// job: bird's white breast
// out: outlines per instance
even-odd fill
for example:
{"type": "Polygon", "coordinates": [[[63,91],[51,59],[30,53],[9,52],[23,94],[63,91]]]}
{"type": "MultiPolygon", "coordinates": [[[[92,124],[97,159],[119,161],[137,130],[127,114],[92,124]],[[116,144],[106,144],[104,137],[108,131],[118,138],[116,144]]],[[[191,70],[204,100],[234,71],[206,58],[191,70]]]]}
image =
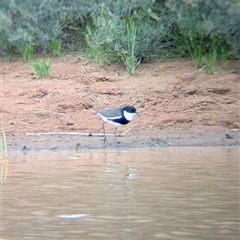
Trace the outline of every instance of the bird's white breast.
{"type": "Polygon", "coordinates": [[[126,111],[123,111],[124,117],[129,121],[131,121],[136,114],[137,113],[130,113],[126,111]]]}

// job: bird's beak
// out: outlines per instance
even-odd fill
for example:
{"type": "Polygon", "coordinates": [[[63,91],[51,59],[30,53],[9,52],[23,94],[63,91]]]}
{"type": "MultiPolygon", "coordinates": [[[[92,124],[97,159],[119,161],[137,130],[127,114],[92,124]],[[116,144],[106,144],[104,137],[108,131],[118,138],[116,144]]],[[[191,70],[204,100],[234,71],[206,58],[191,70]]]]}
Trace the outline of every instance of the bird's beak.
{"type": "Polygon", "coordinates": [[[136,114],[139,118],[141,115],[137,112],[136,113],[136,114]]]}

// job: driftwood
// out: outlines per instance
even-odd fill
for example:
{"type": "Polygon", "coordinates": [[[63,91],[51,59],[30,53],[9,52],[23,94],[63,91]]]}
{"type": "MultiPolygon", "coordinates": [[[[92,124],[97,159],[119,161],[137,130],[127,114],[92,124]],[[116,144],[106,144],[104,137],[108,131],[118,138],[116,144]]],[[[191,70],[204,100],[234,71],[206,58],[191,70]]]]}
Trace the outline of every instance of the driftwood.
{"type": "MultiPolygon", "coordinates": [[[[50,135],[76,135],[94,137],[102,137],[105,135],[102,133],[87,133],[71,132],[42,132],[32,133],[28,132],[27,131],[26,136],[33,136],[50,135]]],[[[124,133],[120,134],[115,135],[118,137],[122,137],[132,128],[127,129],[124,133]]],[[[106,134],[106,136],[114,136],[114,134],[106,134]]]]}

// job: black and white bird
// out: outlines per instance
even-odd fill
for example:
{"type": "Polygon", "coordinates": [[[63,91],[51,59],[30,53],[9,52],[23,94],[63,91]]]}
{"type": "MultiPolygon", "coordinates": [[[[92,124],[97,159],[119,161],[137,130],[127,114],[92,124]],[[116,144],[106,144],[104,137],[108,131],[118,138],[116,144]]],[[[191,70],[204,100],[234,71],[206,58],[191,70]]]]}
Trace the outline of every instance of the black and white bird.
{"type": "Polygon", "coordinates": [[[115,143],[117,143],[116,133],[117,129],[118,126],[125,125],[129,123],[133,118],[136,115],[138,115],[137,111],[136,113],[136,108],[132,106],[126,106],[122,108],[114,108],[110,109],[98,110],[97,113],[101,118],[103,121],[104,142],[105,145],[106,141],[106,136],[105,129],[104,125],[106,122],[114,126],[115,126],[114,137],[115,135],[115,143]]]}

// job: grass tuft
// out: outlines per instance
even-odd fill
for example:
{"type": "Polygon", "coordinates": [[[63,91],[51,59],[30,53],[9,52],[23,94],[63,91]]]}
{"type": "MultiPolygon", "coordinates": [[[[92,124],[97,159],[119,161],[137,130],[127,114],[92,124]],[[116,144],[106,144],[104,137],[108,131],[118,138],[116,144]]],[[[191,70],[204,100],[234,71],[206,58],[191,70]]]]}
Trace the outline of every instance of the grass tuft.
{"type": "Polygon", "coordinates": [[[127,71],[129,75],[134,75],[135,73],[135,71],[140,62],[137,58],[135,53],[136,39],[137,33],[137,29],[135,25],[135,23],[133,19],[129,19],[129,22],[127,22],[126,27],[127,45],[127,51],[123,51],[123,54],[122,59],[126,67],[127,71]]]}
{"type": "Polygon", "coordinates": [[[20,46],[19,51],[20,52],[24,60],[27,62],[31,61],[31,60],[33,56],[34,51],[34,47],[29,43],[24,44],[21,48],[20,46]]]}
{"type": "Polygon", "coordinates": [[[6,182],[8,170],[8,155],[7,142],[5,133],[3,125],[2,126],[2,135],[0,140],[0,144],[1,160],[2,158],[1,165],[1,184],[7,183],[6,182]]]}
{"type": "MultiPolygon", "coordinates": [[[[101,34],[100,36],[101,30],[103,28],[97,29],[92,26],[87,26],[86,29],[87,29],[87,33],[85,36],[86,41],[87,45],[86,49],[86,53],[88,57],[93,59],[94,61],[100,65],[102,65],[105,63],[109,64],[113,61],[115,57],[111,48],[111,46],[113,39],[112,33],[109,35],[106,34],[103,40],[101,34]]],[[[107,25],[106,30],[109,27],[110,23],[107,25]]]]}
{"type": "Polygon", "coordinates": [[[62,54],[62,40],[60,39],[56,39],[52,41],[51,44],[51,48],[50,46],[51,52],[52,54],[56,56],[61,56],[62,54]]]}
{"type": "Polygon", "coordinates": [[[50,69],[50,59],[38,59],[35,61],[31,61],[33,62],[29,63],[33,70],[35,75],[39,76],[40,77],[44,77],[49,73],[50,69]]]}

